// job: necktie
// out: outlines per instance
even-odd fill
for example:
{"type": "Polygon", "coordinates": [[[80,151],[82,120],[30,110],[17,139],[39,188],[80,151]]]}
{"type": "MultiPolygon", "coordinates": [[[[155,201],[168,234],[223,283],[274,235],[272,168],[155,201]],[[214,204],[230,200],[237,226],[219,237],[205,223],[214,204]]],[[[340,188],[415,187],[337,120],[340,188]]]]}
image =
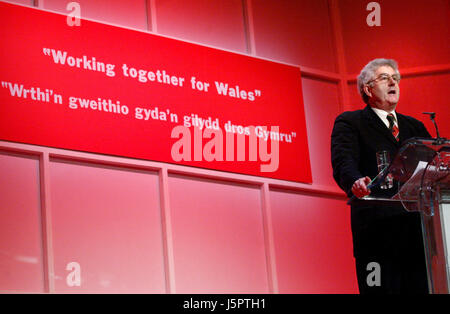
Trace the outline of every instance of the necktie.
{"type": "Polygon", "coordinates": [[[399,141],[399,130],[397,126],[396,126],[394,122],[395,118],[392,113],[387,115],[387,119],[389,122],[389,129],[396,140],[399,141]]]}

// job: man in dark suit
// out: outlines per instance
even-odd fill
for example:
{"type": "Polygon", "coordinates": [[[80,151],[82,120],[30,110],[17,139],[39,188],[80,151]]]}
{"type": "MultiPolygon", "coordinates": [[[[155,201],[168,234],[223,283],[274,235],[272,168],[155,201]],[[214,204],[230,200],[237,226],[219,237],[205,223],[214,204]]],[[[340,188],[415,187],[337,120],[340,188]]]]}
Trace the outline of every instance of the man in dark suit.
{"type": "MultiPolygon", "coordinates": [[[[397,63],[389,59],[375,59],[365,66],[358,77],[358,90],[367,106],[361,110],[342,113],[336,118],[331,138],[331,154],[334,179],[350,198],[354,194],[358,199],[370,194],[376,197],[391,197],[397,193],[396,183],[392,188],[384,189],[377,187],[370,190],[366,187],[378,173],[376,153],[380,151],[388,151],[392,159],[403,142],[411,137],[431,137],[422,122],[411,117],[400,114],[395,111],[400,95],[399,83],[400,79],[397,63]]],[[[408,212],[400,205],[381,206],[377,205],[351,205],[351,221],[356,269],[360,293],[428,293],[424,251],[420,215],[416,212],[408,212]],[[380,280],[372,280],[378,275],[380,280]]]]}

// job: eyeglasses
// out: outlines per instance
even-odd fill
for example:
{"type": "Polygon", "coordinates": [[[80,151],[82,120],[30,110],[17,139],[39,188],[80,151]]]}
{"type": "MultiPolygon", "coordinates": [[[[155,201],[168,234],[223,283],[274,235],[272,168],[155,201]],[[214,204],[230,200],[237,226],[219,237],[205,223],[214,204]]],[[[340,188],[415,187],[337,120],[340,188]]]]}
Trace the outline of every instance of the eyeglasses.
{"type": "Polygon", "coordinates": [[[396,74],[390,75],[385,73],[378,76],[378,77],[366,83],[367,84],[369,84],[373,82],[378,81],[382,83],[386,83],[390,81],[392,79],[394,82],[399,83],[401,79],[401,78],[400,74],[396,74]]]}

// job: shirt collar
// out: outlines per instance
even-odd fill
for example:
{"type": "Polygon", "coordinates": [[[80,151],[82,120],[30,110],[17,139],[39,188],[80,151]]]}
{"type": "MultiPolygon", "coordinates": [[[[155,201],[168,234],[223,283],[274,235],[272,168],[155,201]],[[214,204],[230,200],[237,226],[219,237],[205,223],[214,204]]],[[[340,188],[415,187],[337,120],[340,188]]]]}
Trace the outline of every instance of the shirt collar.
{"type": "Polygon", "coordinates": [[[371,107],[371,108],[376,114],[383,122],[387,127],[389,127],[389,123],[387,119],[387,115],[389,114],[393,114],[394,118],[394,124],[398,126],[397,116],[396,115],[395,110],[391,112],[388,112],[377,108],[371,107]]]}

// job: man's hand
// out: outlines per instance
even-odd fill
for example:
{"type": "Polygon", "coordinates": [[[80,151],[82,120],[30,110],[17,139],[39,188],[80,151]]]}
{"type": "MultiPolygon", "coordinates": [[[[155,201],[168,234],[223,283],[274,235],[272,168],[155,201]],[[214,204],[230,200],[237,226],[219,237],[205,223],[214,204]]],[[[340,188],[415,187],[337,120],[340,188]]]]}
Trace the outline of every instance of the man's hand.
{"type": "Polygon", "coordinates": [[[365,177],[363,177],[355,181],[353,185],[351,190],[352,192],[357,198],[361,198],[365,196],[370,194],[371,191],[367,188],[367,186],[371,181],[371,179],[367,176],[365,177]]]}

